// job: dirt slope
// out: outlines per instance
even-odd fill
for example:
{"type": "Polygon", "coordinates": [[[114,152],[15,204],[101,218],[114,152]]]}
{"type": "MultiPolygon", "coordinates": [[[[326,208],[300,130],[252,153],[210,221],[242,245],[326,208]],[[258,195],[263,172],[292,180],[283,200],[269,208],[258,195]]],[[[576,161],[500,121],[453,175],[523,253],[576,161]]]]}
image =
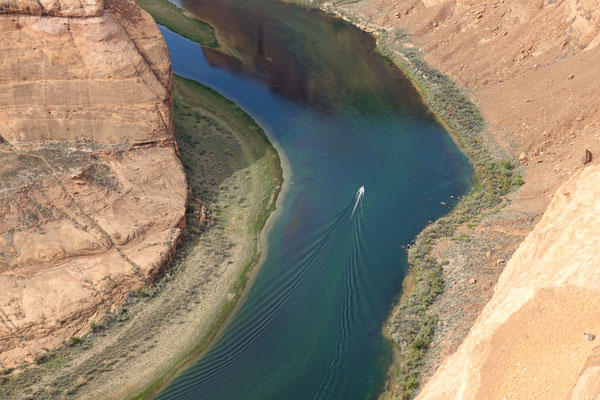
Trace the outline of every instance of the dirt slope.
{"type": "Polygon", "coordinates": [[[171,258],[185,220],[187,193],[186,181],[173,137],[172,78],[169,55],[159,30],[149,15],[139,9],[134,0],[96,1],[0,1],[0,142],[0,281],[0,366],[8,367],[31,360],[40,349],[55,347],[72,336],[86,333],[92,321],[99,321],[106,311],[113,310],[126,299],[128,292],[149,284],[171,258]]]}

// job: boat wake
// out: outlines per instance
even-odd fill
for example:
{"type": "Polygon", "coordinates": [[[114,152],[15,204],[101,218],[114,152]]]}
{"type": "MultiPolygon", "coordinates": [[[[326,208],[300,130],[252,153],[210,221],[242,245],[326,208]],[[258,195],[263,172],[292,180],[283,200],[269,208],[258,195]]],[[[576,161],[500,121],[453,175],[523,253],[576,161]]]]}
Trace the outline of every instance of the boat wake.
{"type": "MultiPolygon", "coordinates": [[[[308,230],[302,242],[290,248],[286,258],[278,261],[283,267],[270,279],[261,282],[263,292],[269,295],[253,298],[244,305],[245,312],[240,312],[220,340],[201,360],[178,379],[178,384],[167,387],[157,399],[163,400],[212,399],[222,391],[228,375],[235,369],[242,375],[245,368],[265,368],[265,376],[282,372],[286,377],[293,373],[286,370],[288,363],[279,366],[280,370],[270,370],[258,361],[263,353],[278,352],[277,348],[271,348],[271,340],[274,335],[291,335],[291,329],[302,329],[292,322],[298,318],[297,304],[311,298],[301,295],[312,290],[328,290],[332,292],[331,306],[321,303],[317,306],[329,311],[324,317],[325,325],[314,324],[315,334],[320,336],[325,329],[332,329],[330,343],[322,354],[322,369],[316,371],[316,385],[302,396],[307,399],[322,399],[329,398],[341,389],[342,381],[339,374],[345,364],[351,362],[346,355],[353,353],[347,350],[357,344],[349,342],[350,332],[362,324],[364,319],[358,307],[359,300],[365,301],[361,287],[364,272],[360,266],[364,264],[362,236],[363,210],[362,204],[365,190],[362,185],[353,199],[328,220],[308,230]],[[331,320],[336,321],[334,328],[329,325],[331,320]],[[322,287],[322,282],[333,282],[322,287]]],[[[253,389],[260,391],[262,386],[251,385],[253,389]]],[[[248,399],[257,394],[253,392],[247,394],[248,399]]]]}
{"type": "Polygon", "coordinates": [[[339,378],[340,371],[344,369],[343,364],[351,362],[346,355],[350,353],[349,349],[358,344],[350,342],[350,331],[363,324],[366,319],[361,313],[361,306],[357,303],[368,300],[364,295],[361,283],[364,279],[364,269],[359,267],[365,264],[363,251],[364,246],[363,239],[363,210],[362,206],[365,189],[362,185],[355,195],[354,204],[350,216],[348,228],[340,238],[341,242],[338,246],[338,251],[344,249],[345,254],[339,261],[343,265],[336,297],[337,297],[335,311],[336,317],[332,319],[338,322],[337,330],[332,354],[330,354],[325,367],[321,372],[321,378],[318,386],[310,398],[312,400],[323,400],[331,397],[342,389],[342,382],[339,378]]]}
{"type": "Polygon", "coordinates": [[[364,196],[365,190],[364,186],[361,186],[357,192],[356,195],[356,199],[351,215],[351,219],[354,215],[356,210],[360,203],[361,207],[362,205],[362,200],[364,196]]]}

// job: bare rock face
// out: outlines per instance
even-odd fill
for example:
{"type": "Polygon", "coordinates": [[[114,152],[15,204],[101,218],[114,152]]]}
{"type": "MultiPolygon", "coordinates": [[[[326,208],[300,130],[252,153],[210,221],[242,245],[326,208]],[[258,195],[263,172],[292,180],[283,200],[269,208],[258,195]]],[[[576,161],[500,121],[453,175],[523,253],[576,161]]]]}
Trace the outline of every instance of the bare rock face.
{"type": "Polygon", "coordinates": [[[589,340],[588,332],[600,332],[600,200],[600,166],[594,165],[580,170],[559,189],[541,220],[516,251],[501,275],[492,297],[463,343],[455,353],[447,359],[425,386],[418,399],[564,399],[596,399],[600,394],[600,351],[596,340],[589,340]]]}
{"type": "Polygon", "coordinates": [[[82,17],[101,16],[104,12],[104,8],[102,0],[33,0],[0,0],[0,14],[19,14],[23,15],[73,17],[82,17]]]}
{"type": "Polygon", "coordinates": [[[53,0],[0,0],[0,202],[0,367],[9,367],[28,361],[43,348],[54,348],[73,335],[83,334],[108,311],[112,311],[126,299],[128,292],[150,284],[170,260],[184,224],[188,189],[173,135],[172,76],[168,50],[154,21],[131,0],[53,0]]]}

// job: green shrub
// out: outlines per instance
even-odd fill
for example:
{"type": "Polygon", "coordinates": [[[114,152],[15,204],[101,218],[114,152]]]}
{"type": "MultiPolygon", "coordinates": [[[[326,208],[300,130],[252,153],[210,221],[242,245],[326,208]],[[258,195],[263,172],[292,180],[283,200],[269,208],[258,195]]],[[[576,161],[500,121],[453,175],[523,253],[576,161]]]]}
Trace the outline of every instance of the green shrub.
{"type": "Polygon", "coordinates": [[[509,170],[509,171],[514,169],[514,165],[509,161],[507,160],[505,160],[501,162],[502,167],[507,170],[509,170]]]}
{"type": "Polygon", "coordinates": [[[43,353],[45,354],[36,354],[34,358],[34,362],[36,365],[40,365],[47,361],[47,354],[43,353]]]}
{"type": "Polygon", "coordinates": [[[404,387],[407,392],[411,392],[415,391],[418,387],[419,386],[418,381],[419,380],[415,377],[409,377],[411,378],[407,379],[404,385],[404,387]]]}
{"type": "Polygon", "coordinates": [[[516,174],[513,179],[514,185],[518,186],[522,186],[524,183],[522,176],[520,174],[516,174]]]}

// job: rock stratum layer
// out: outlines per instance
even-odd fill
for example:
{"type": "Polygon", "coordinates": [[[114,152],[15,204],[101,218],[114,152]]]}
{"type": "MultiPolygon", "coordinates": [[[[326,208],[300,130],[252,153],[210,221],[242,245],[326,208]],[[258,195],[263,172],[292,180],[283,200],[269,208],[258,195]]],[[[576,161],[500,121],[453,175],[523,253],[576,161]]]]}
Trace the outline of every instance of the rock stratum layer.
{"type": "Polygon", "coordinates": [[[560,187],[539,223],[518,248],[502,273],[491,298],[465,340],[456,352],[446,360],[420,394],[417,399],[600,399],[600,342],[587,334],[600,334],[600,231],[600,165],[581,170],[560,187]]]}
{"type": "Polygon", "coordinates": [[[169,54],[161,34],[151,17],[137,6],[134,0],[80,1],[0,1],[0,159],[0,366],[9,367],[31,360],[41,349],[56,347],[72,336],[82,334],[125,300],[129,292],[150,284],[170,260],[185,222],[187,186],[173,134],[173,84],[169,54]]]}

